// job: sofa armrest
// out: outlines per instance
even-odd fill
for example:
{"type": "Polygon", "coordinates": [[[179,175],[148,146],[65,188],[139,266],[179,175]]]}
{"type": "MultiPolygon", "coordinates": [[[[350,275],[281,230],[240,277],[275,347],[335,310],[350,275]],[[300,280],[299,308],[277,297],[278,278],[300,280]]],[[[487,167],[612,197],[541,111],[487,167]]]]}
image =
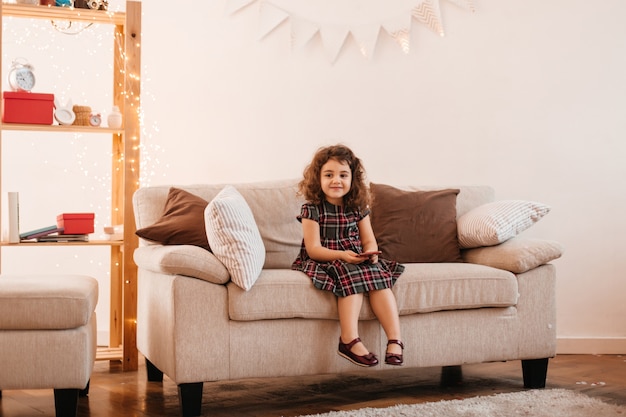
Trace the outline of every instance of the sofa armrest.
{"type": "Polygon", "coordinates": [[[510,271],[517,274],[525,272],[558,258],[562,255],[563,248],[558,242],[539,239],[515,237],[495,246],[483,247],[468,249],[460,251],[465,262],[484,265],[510,271]]]}
{"type": "Polygon", "coordinates": [[[225,284],[230,281],[230,276],[225,266],[210,252],[200,247],[189,245],[148,245],[137,248],[133,254],[134,260],[138,268],[160,273],[171,275],[184,275],[200,279],[217,284],[225,284]]]}

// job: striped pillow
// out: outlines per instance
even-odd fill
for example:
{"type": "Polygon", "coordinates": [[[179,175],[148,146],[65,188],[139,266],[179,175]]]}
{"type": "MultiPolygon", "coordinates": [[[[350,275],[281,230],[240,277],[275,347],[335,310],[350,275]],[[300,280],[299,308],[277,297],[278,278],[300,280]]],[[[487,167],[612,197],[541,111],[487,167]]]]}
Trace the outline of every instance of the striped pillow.
{"type": "Polygon", "coordinates": [[[463,215],[457,220],[458,238],[460,246],[464,249],[497,245],[517,235],[532,226],[550,211],[550,207],[544,204],[536,202],[519,200],[503,200],[485,204],[474,209],[463,215]]]}
{"type": "Polygon", "coordinates": [[[224,265],[228,271],[233,282],[246,291],[250,289],[259,277],[265,260],[265,250],[263,242],[251,210],[242,195],[232,186],[226,186],[208,205],[204,212],[205,223],[207,236],[214,254],[224,265]]]}

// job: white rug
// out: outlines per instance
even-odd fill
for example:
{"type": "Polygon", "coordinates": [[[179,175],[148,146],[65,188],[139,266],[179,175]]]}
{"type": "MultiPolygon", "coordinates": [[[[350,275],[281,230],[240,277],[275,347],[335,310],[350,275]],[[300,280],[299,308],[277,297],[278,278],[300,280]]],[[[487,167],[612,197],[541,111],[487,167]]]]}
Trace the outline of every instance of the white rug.
{"type": "Polygon", "coordinates": [[[626,417],[626,407],[612,405],[576,392],[560,389],[544,389],[492,395],[461,400],[456,400],[407,405],[398,405],[387,408],[367,408],[349,411],[335,411],[323,414],[316,414],[302,417],[445,417],[512,417],[516,416],[533,417],[626,417]]]}

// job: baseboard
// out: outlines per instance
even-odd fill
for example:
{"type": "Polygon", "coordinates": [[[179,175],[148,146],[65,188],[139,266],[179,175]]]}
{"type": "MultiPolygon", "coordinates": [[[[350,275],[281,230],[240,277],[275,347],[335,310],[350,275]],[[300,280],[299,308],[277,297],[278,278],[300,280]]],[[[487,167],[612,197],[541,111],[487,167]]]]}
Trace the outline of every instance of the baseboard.
{"type": "Polygon", "coordinates": [[[626,354],[626,337],[609,337],[605,338],[601,337],[597,338],[571,337],[557,337],[557,354],[626,354]]]}

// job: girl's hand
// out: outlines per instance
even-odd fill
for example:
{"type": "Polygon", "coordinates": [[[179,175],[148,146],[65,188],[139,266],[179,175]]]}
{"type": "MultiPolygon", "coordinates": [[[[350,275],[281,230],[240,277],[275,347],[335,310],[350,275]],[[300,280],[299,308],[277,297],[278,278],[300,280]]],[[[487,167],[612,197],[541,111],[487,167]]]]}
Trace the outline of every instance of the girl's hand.
{"type": "Polygon", "coordinates": [[[355,264],[359,264],[363,262],[368,259],[367,257],[359,256],[359,254],[355,252],[350,250],[347,250],[342,252],[342,254],[341,259],[346,262],[348,263],[355,264]]]}

